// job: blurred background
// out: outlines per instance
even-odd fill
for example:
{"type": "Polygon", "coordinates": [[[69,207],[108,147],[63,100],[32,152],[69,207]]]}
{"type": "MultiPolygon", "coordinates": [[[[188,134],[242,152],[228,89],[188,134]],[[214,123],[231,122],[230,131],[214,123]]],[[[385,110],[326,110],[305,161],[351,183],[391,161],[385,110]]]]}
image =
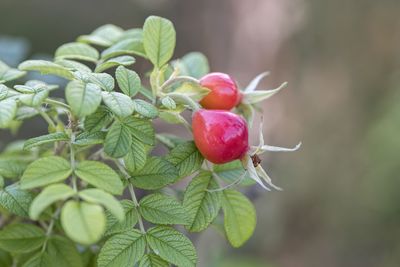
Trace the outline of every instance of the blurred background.
{"type": "MultiPolygon", "coordinates": [[[[262,162],[277,185],[283,187],[285,191],[268,193],[253,188],[246,193],[255,200],[258,214],[258,225],[254,236],[243,248],[233,250],[213,228],[196,238],[200,259],[200,266],[215,267],[338,267],[392,267],[400,265],[400,111],[400,1],[396,0],[248,0],[244,1],[224,0],[191,1],[187,0],[73,0],[65,1],[43,0],[0,0],[0,58],[12,66],[29,57],[51,55],[58,46],[107,23],[112,23],[125,28],[141,27],[145,18],[152,14],[166,17],[174,22],[177,32],[176,58],[190,51],[199,51],[208,56],[212,70],[230,73],[243,87],[259,73],[268,70],[273,73],[261,84],[260,89],[276,88],[282,81],[289,81],[289,87],[267,101],[264,106],[265,138],[269,145],[292,146],[302,140],[303,145],[299,152],[266,154],[262,162]]],[[[0,131],[0,141],[4,144],[17,138],[26,138],[46,130],[42,121],[24,125],[17,137],[8,132],[0,131]]]]}

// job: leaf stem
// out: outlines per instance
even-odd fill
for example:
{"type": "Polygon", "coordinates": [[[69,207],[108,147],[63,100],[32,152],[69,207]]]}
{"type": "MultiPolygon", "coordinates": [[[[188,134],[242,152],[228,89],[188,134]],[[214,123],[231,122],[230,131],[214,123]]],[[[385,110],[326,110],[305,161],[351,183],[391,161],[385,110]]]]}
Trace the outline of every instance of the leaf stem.
{"type": "MultiPolygon", "coordinates": [[[[115,160],[115,162],[118,168],[122,173],[128,181],[128,187],[131,197],[132,201],[133,201],[136,208],[140,207],[133,187],[133,186],[129,181],[130,176],[126,171],[124,162],[120,159],[119,160],[115,160]]],[[[145,231],[143,220],[139,212],[138,213],[138,219],[139,227],[142,233],[144,234],[146,233],[146,229],[145,231]]]]}
{"type": "Polygon", "coordinates": [[[55,129],[56,127],[56,125],[55,124],[47,113],[39,109],[37,109],[37,110],[42,117],[49,125],[55,129]]]}
{"type": "Polygon", "coordinates": [[[192,77],[188,76],[179,76],[174,78],[173,78],[166,81],[161,87],[161,91],[163,91],[169,87],[175,84],[176,83],[183,82],[187,82],[192,83],[199,84],[199,80],[196,79],[192,77]]]}
{"type": "Polygon", "coordinates": [[[48,97],[45,101],[45,103],[63,108],[69,111],[71,110],[69,105],[66,104],[62,102],[49,98],[48,97]]]}
{"type": "Polygon", "coordinates": [[[44,252],[47,246],[47,243],[50,236],[53,230],[56,218],[58,217],[61,211],[61,207],[58,207],[56,211],[54,213],[52,217],[49,225],[46,232],[46,239],[42,247],[42,252],[44,252]]]}
{"type": "Polygon", "coordinates": [[[182,103],[186,104],[191,107],[192,110],[195,111],[199,109],[200,109],[200,105],[188,96],[183,94],[177,93],[171,92],[173,93],[169,93],[166,95],[170,97],[173,99],[181,102],[182,103]]]}
{"type": "MultiPolygon", "coordinates": [[[[76,167],[75,158],[75,151],[73,145],[73,144],[75,141],[75,133],[73,132],[71,133],[70,146],[70,160],[71,168],[74,172],[76,167]]],[[[75,175],[73,173],[72,177],[72,181],[71,179],[73,189],[76,193],[78,191],[77,184],[77,179],[75,175]]]]}

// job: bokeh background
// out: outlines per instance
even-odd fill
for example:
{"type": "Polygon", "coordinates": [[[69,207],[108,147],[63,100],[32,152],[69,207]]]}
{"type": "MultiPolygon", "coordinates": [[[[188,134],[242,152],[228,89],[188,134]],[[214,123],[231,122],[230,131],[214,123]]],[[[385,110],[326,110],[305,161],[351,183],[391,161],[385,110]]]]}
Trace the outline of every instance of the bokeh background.
{"type": "MultiPolygon", "coordinates": [[[[359,267],[400,267],[400,67],[400,1],[396,0],[217,0],[192,1],[188,0],[70,0],[66,1],[42,0],[0,0],[0,58],[14,66],[26,58],[51,55],[58,46],[103,24],[112,23],[125,28],[140,27],[147,16],[153,14],[166,17],[174,22],[177,32],[176,58],[190,51],[200,51],[208,56],[212,70],[226,72],[234,76],[243,87],[258,73],[269,70],[273,73],[261,84],[260,89],[274,88],[284,81],[289,81],[289,87],[264,104],[265,138],[270,145],[291,146],[302,140],[303,146],[298,152],[267,154],[263,159],[263,164],[278,185],[284,188],[283,192],[265,193],[256,189],[248,189],[247,194],[255,200],[258,216],[258,224],[254,237],[241,249],[232,249],[214,228],[195,239],[200,251],[200,266],[243,267],[359,267]]],[[[0,143],[5,144],[11,140],[29,137],[45,131],[44,124],[38,121],[24,126],[17,136],[5,131],[0,131],[0,143]]]]}

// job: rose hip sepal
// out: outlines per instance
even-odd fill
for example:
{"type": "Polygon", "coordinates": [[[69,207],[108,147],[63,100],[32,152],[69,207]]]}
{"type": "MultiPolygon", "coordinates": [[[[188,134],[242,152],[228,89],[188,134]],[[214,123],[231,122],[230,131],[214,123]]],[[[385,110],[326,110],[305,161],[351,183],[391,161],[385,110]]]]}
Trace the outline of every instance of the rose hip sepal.
{"type": "Polygon", "coordinates": [[[222,110],[210,110],[200,109],[195,112],[193,116],[192,124],[194,140],[197,147],[203,156],[212,163],[221,164],[229,162],[244,157],[249,149],[248,138],[248,131],[247,124],[243,118],[231,112],[222,110]]]}
{"type": "Polygon", "coordinates": [[[236,83],[229,75],[224,73],[214,72],[206,75],[200,79],[200,85],[207,88],[212,91],[204,97],[200,102],[203,108],[208,109],[226,110],[230,110],[236,106],[241,100],[241,94],[236,83]]]}

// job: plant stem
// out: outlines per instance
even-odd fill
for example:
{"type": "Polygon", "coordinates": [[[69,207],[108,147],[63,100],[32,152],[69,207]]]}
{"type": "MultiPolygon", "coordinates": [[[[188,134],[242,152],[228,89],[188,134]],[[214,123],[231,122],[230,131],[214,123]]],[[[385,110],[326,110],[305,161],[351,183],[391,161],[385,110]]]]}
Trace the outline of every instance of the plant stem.
{"type": "Polygon", "coordinates": [[[53,230],[56,218],[58,217],[61,211],[61,207],[58,207],[56,211],[54,213],[52,217],[49,225],[46,232],[46,239],[44,243],[42,248],[42,252],[44,252],[46,248],[48,240],[53,230]]]}
{"type": "Polygon", "coordinates": [[[56,127],[55,123],[52,120],[48,115],[47,113],[39,109],[36,110],[39,112],[39,113],[48,124],[55,129],[56,127]]]}
{"type": "MultiPolygon", "coordinates": [[[[139,207],[139,204],[136,197],[133,186],[130,182],[128,186],[131,197],[136,207],[139,207]]],[[[138,212],[138,221],[140,229],[143,234],[146,233],[146,229],[145,231],[143,220],[140,214],[138,212]]]]}
{"type": "Polygon", "coordinates": [[[165,94],[175,100],[177,100],[184,103],[191,107],[192,110],[195,111],[199,109],[200,109],[200,105],[188,96],[183,94],[177,93],[172,92],[172,93],[165,94]]]}
{"type": "Polygon", "coordinates": [[[199,80],[196,79],[192,77],[188,76],[178,76],[178,77],[167,80],[161,87],[161,91],[163,91],[169,87],[175,84],[175,83],[182,82],[187,82],[192,83],[199,84],[199,80]]]}
{"type": "Polygon", "coordinates": [[[53,99],[47,98],[45,101],[45,103],[63,108],[69,111],[71,110],[69,105],[68,105],[64,103],[53,99]]]}
{"type": "MultiPolygon", "coordinates": [[[[75,133],[73,132],[71,133],[70,148],[70,160],[71,168],[74,172],[76,167],[75,158],[75,151],[73,145],[73,144],[75,140],[75,133]]],[[[77,179],[75,175],[73,173],[72,178],[72,183],[73,189],[76,193],[78,191],[77,186],[77,179]]]]}
{"type": "MultiPolygon", "coordinates": [[[[128,187],[131,197],[131,198],[134,203],[136,208],[140,207],[134,190],[133,186],[129,181],[130,176],[126,171],[124,166],[124,162],[121,161],[123,160],[115,160],[115,162],[118,168],[129,182],[128,187]]],[[[146,229],[145,231],[143,220],[139,212],[138,215],[138,219],[139,227],[141,231],[143,234],[146,233],[146,229]]]]}

